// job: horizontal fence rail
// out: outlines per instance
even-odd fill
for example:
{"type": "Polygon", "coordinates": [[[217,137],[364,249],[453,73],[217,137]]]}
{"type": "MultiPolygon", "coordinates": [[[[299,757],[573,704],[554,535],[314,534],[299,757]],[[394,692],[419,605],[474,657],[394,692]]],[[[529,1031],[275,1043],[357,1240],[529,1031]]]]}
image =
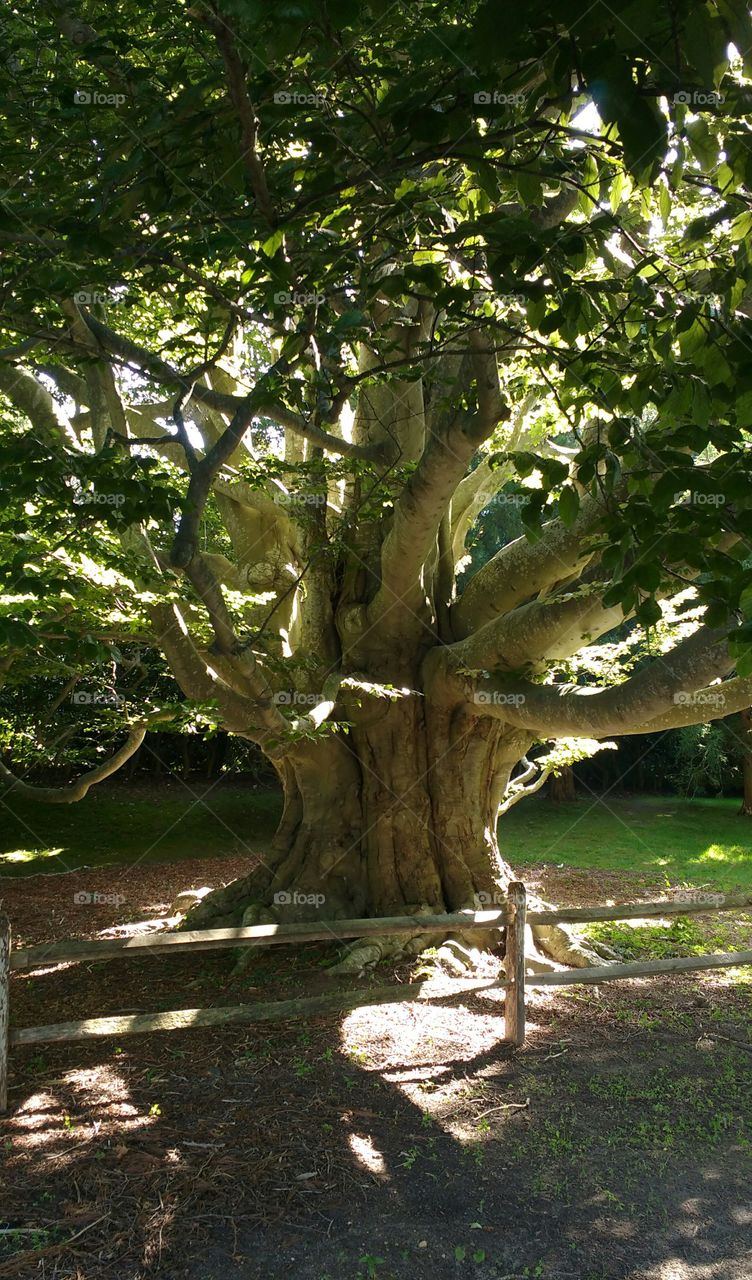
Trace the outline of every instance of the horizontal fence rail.
{"type": "MultiPolygon", "coordinates": [[[[501,929],[509,923],[507,907],[498,909],[430,915],[351,919],[281,925],[266,925],[143,935],[131,938],[88,940],[72,940],[17,949],[11,953],[10,968],[15,971],[64,962],[103,961],[136,956],[143,953],[160,954],[184,949],[207,950],[231,947],[262,946],[389,935],[440,932],[450,929],[501,929]]],[[[752,893],[731,895],[710,895],[712,903],[674,899],[641,903],[625,903],[599,906],[526,911],[527,924],[587,923],[721,911],[752,906],[752,893]]]]}
{"type": "Polygon", "coordinates": [[[587,984],[672,973],[752,965],[752,951],[624,963],[532,974],[525,974],[524,936],[526,924],[583,923],[705,913],[752,907],[752,894],[711,894],[640,903],[618,903],[592,907],[527,910],[527,893],[521,881],[512,883],[505,904],[499,909],[441,914],[360,919],[180,932],[120,939],[74,940],[11,950],[10,922],[0,916],[0,1113],[7,1109],[8,1052],[10,1047],[97,1037],[216,1026],[234,1023],[248,1024],[320,1016],[375,1005],[447,997],[427,990],[424,982],[382,986],[264,1004],[192,1009],[86,1019],[10,1030],[10,973],[64,963],[136,958],[181,951],[264,946],[390,935],[506,929],[505,980],[455,981],[457,995],[504,988],[505,1039],[518,1046],[525,1042],[525,988],[587,984]]]}
{"type": "MultiPolygon", "coordinates": [[[[11,1031],[10,1046],[83,1039],[95,1036],[119,1035],[169,1030],[181,1030],[227,1024],[283,1021],[302,1016],[319,1016],[380,1004],[413,1001],[423,998],[445,998],[447,993],[425,993],[426,982],[390,985],[263,1004],[166,1011],[161,1013],[95,1018],[11,1031]]],[[[463,994],[507,985],[495,979],[458,984],[463,994]]]]}

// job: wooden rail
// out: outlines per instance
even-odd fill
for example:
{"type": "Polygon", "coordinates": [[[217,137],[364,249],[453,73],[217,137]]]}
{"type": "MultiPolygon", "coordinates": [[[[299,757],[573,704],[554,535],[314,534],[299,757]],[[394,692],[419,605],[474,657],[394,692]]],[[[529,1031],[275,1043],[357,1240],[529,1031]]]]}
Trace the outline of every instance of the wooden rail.
{"type": "Polygon", "coordinates": [[[588,984],[675,972],[752,965],[752,951],[627,963],[525,975],[525,924],[608,921],[752,908],[752,893],[730,895],[710,894],[693,898],[549,910],[528,911],[524,884],[511,883],[505,905],[497,910],[430,915],[220,929],[89,941],[74,940],[11,950],[10,923],[0,916],[0,1114],[7,1109],[8,1050],[12,1046],[238,1023],[254,1023],[320,1016],[364,1006],[431,998],[425,983],[382,986],[267,1004],[232,1006],[88,1019],[10,1030],[10,973],[63,963],[136,958],[177,951],[262,946],[387,935],[506,929],[506,981],[457,982],[459,993],[505,987],[505,1039],[518,1046],[525,1042],[525,987],[588,984]]]}
{"type": "MultiPolygon", "coordinates": [[[[18,949],[11,953],[11,970],[26,970],[62,962],[103,961],[137,956],[141,953],[160,954],[185,949],[206,950],[230,947],[261,946],[398,934],[439,933],[449,930],[500,929],[508,923],[507,906],[499,909],[445,914],[352,919],[281,925],[267,925],[144,935],[125,939],[73,940],[18,949]]],[[[752,911],[752,893],[732,895],[710,894],[711,902],[675,899],[642,903],[622,903],[593,907],[526,911],[527,924],[581,923],[714,912],[749,907],[752,911]]]]}

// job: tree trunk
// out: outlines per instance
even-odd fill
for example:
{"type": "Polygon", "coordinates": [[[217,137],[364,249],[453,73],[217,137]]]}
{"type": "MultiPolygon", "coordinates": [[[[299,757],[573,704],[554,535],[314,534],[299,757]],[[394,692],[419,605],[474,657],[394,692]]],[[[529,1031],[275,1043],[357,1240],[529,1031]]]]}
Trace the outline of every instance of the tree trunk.
{"type": "Polygon", "coordinates": [[[742,729],[741,737],[742,741],[742,757],[743,797],[742,803],[739,813],[744,816],[752,816],[752,709],[746,709],[740,713],[742,729]]]}
{"type": "Polygon", "coordinates": [[[565,764],[558,775],[552,775],[548,784],[548,795],[551,800],[558,803],[575,801],[577,797],[574,774],[571,766],[565,764]]]}
{"type": "Polygon", "coordinates": [[[365,707],[353,704],[346,709],[351,731],[301,745],[279,770],[284,793],[283,816],[263,864],[243,878],[211,894],[190,913],[191,927],[245,924],[268,918],[290,921],[451,911],[491,904],[500,898],[513,873],[502,858],[497,841],[496,814],[512,770],[529,745],[528,735],[431,705],[421,693],[404,696],[369,698],[365,707]]]}

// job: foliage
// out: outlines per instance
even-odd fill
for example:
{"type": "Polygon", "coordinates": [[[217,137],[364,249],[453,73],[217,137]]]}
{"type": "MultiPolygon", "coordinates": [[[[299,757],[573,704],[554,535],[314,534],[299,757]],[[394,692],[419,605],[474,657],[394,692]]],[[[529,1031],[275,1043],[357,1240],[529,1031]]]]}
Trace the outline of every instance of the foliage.
{"type": "Polygon", "coordinates": [[[740,780],[739,758],[740,754],[740,743],[720,724],[689,726],[677,733],[677,743],[674,768],[670,780],[679,793],[688,796],[699,794],[721,795],[740,780]]]}
{"type": "MultiPolygon", "coordinates": [[[[0,580],[6,724],[28,717],[17,752],[25,765],[47,751],[46,714],[27,687],[113,690],[121,720],[102,712],[70,745],[71,756],[148,710],[170,708],[177,726],[223,726],[294,770],[334,752],[342,773],[370,753],[374,715],[408,716],[414,697],[454,706],[490,745],[493,717],[507,742],[595,740],[707,718],[707,706],[685,696],[723,679],[726,712],[743,705],[752,668],[751,470],[752,291],[749,124],[752,20],[737,0],[678,0],[670,9],[637,0],[619,15],[606,5],[415,4],[403,9],[349,0],[226,0],[189,7],[36,0],[7,11],[2,59],[5,190],[1,203],[0,404],[7,502],[0,518],[0,580]],[[143,649],[147,676],[134,677],[143,649]]],[[[71,728],[64,696],[50,738],[71,728]]],[[[447,746],[433,752],[459,778],[447,746]]]]}

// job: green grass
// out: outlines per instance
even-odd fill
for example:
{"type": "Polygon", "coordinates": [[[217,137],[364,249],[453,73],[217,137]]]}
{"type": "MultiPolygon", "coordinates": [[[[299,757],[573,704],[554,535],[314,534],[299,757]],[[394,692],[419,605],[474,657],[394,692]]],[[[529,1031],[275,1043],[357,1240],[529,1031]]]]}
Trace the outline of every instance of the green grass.
{"type": "Polygon", "coordinates": [[[615,798],[608,797],[605,802],[590,798],[558,805],[544,798],[521,802],[503,819],[500,830],[503,853],[512,864],[549,863],[585,868],[631,870],[666,879],[667,883],[709,884],[724,890],[752,888],[752,819],[738,815],[738,799],[704,799],[686,800],[673,797],[635,796],[615,798]]]}
{"type": "MultiPolygon", "coordinates": [[[[69,806],[48,806],[5,800],[0,811],[0,877],[130,862],[140,858],[155,862],[194,857],[225,856],[265,848],[280,811],[279,795],[231,784],[205,787],[205,800],[196,799],[202,788],[192,783],[190,791],[175,782],[146,791],[114,787],[93,792],[80,803],[69,806]]],[[[681,800],[676,798],[635,796],[557,805],[541,796],[516,806],[503,821],[500,829],[503,853],[515,865],[542,863],[643,872],[672,884],[708,884],[725,890],[752,888],[752,819],[738,816],[738,800],[681,800]]]]}
{"type": "Polygon", "coordinates": [[[674,917],[669,924],[654,920],[648,925],[635,925],[619,922],[588,925],[585,931],[589,938],[604,942],[616,950],[625,961],[661,959],[678,956],[693,956],[711,953],[733,952],[742,948],[738,945],[739,925],[743,926],[749,935],[752,918],[749,914],[734,914],[734,925],[730,925],[717,916],[699,921],[692,917],[674,917]]]}
{"type": "Polygon", "coordinates": [[[114,788],[93,792],[77,804],[63,806],[4,800],[0,813],[0,877],[47,873],[145,860],[156,863],[186,858],[237,855],[263,848],[274,830],[282,806],[278,794],[224,785],[215,787],[191,784],[191,791],[174,783],[148,792],[114,788]],[[196,800],[203,790],[205,800],[196,800]]]}

